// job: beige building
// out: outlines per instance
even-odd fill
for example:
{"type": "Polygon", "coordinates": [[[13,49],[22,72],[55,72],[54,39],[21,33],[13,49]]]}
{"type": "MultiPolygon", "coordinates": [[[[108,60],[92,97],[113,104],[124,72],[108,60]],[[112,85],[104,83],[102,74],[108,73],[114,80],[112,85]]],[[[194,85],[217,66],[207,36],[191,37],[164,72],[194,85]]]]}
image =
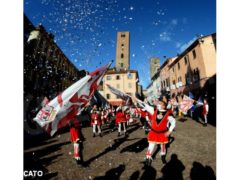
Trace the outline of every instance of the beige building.
{"type": "Polygon", "coordinates": [[[156,74],[160,67],[160,59],[155,57],[154,57],[150,59],[150,70],[151,80],[155,74],[156,74]]]}
{"type": "Polygon", "coordinates": [[[214,77],[216,74],[216,34],[213,34],[199,38],[188,47],[184,52],[179,55],[169,67],[170,73],[170,86],[171,94],[175,93],[194,92],[198,95],[202,89],[203,90],[206,85],[210,85],[215,83],[214,77]]]}
{"type": "Polygon", "coordinates": [[[130,95],[130,96],[135,95],[136,92],[138,92],[138,72],[134,70],[121,70],[117,71],[115,68],[113,69],[108,70],[103,79],[103,95],[109,102],[111,104],[115,106],[117,106],[124,103],[124,101],[116,96],[115,94],[111,93],[111,92],[107,86],[107,84],[108,84],[121,91],[126,93],[130,95]]]}
{"type": "Polygon", "coordinates": [[[177,57],[172,57],[174,58],[169,58],[164,62],[160,68],[160,74],[159,72],[161,84],[161,91],[165,91],[169,92],[170,90],[170,81],[172,73],[170,71],[170,66],[174,61],[177,57]]]}
{"type": "Polygon", "coordinates": [[[119,32],[117,33],[117,37],[116,54],[116,68],[119,69],[128,70],[130,65],[129,60],[129,51],[130,43],[129,45],[130,40],[130,36],[129,32],[119,32]]]}
{"type": "Polygon", "coordinates": [[[173,58],[168,58],[161,66],[158,72],[151,78],[151,82],[148,87],[147,90],[149,96],[155,95],[156,96],[158,95],[156,90],[160,81],[161,94],[165,93],[178,94],[187,93],[190,91],[196,95],[208,93],[215,97],[216,91],[216,33],[205,36],[201,37],[196,40],[178,56],[173,58]]]}

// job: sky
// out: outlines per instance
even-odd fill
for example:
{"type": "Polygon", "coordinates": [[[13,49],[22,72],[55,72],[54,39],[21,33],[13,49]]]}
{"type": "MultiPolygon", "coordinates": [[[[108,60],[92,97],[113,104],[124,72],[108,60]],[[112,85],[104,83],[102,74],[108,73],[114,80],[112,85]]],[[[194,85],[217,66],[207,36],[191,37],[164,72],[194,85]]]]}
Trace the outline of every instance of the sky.
{"type": "Polygon", "coordinates": [[[190,45],[195,39],[201,35],[208,35],[216,32],[216,0],[24,0],[24,13],[35,26],[42,24],[48,32],[53,33],[55,41],[69,59],[79,70],[84,69],[90,72],[101,66],[106,64],[112,60],[114,61],[112,67],[115,66],[116,52],[116,42],[117,32],[126,31],[130,31],[130,69],[138,70],[140,83],[145,89],[150,82],[150,65],[149,61],[151,57],[160,57],[160,65],[164,62],[166,58],[173,57],[180,53],[190,45]]]}

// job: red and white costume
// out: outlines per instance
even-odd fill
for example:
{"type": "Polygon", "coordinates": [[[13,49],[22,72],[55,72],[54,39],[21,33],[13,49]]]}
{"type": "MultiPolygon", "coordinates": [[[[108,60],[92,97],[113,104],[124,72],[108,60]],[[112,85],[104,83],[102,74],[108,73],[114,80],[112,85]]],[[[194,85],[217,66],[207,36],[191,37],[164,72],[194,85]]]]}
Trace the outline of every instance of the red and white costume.
{"type": "Polygon", "coordinates": [[[96,129],[98,129],[98,135],[99,133],[101,137],[101,126],[102,122],[101,113],[99,111],[93,110],[91,112],[91,125],[93,128],[93,134],[94,138],[96,134],[96,129]]]}
{"type": "Polygon", "coordinates": [[[120,111],[117,111],[116,114],[116,123],[119,123],[127,121],[124,119],[126,119],[125,116],[124,112],[120,111]]]}
{"type": "Polygon", "coordinates": [[[81,129],[80,122],[75,118],[73,119],[69,122],[70,130],[71,141],[73,142],[74,148],[74,157],[76,160],[80,160],[79,146],[80,136],[80,127],[81,129]]]}
{"type": "Polygon", "coordinates": [[[172,132],[175,127],[175,119],[170,115],[172,112],[171,110],[167,110],[167,111],[163,117],[158,123],[157,120],[157,116],[158,110],[155,110],[153,114],[153,115],[150,116],[151,122],[151,129],[148,135],[148,139],[149,145],[146,156],[147,158],[151,158],[153,152],[156,144],[160,144],[161,148],[160,154],[161,156],[165,156],[166,154],[166,146],[165,146],[168,142],[169,141],[167,136],[166,135],[167,131],[172,132]]]}
{"type": "Polygon", "coordinates": [[[131,117],[130,114],[130,112],[126,112],[125,116],[126,118],[127,125],[129,125],[130,121],[129,123],[131,117]]]}
{"type": "Polygon", "coordinates": [[[126,131],[126,124],[127,120],[125,112],[120,108],[122,107],[118,107],[117,109],[116,116],[116,122],[118,125],[118,136],[122,135],[121,134],[121,127],[123,124],[124,133],[125,135],[126,131]]]}
{"type": "Polygon", "coordinates": [[[161,148],[160,154],[164,163],[166,163],[165,156],[166,158],[166,143],[168,143],[168,137],[175,127],[175,123],[176,123],[175,119],[171,116],[172,111],[171,109],[167,110],[163,109],[163,104],[159,103],[159,105],[157,105],[157,109],[154,110],[154,108],[145,103],[144,103],[139,100],[137,102],[149,112],[149,119],[150,119],[149,123],[151,123],[151,129],[148,135],[148,140],[149,144],[148,149],[146,155],[146,162],[152,161],[152,155],[156,144],[160,144],[161,148]]]}
{"type": "Polygon", "coordinates": [[[207,124],[207,115],[209,110],[209,106],[207,102],[204,102],[202,112],[202,114],[204,118],[205,124],[207,124]]]}
{"type": "Polygon", "coordinates": [[[158,144],[164,144],[168,143],[168,137],[166,137],[164,133],[168,131],[172,132],[174,127],[175,127],[174,118],[171,117],[173,116],[168,116],[171,114],[171,110],[168,110],[162,119],[158,124],[157,121],[157,110],[155,110],[153,115],[151,117],[150,115],[151,121],[151,130],[148,135],[148,141],[151,142],[158,144]],[[170,126],[168,130],[168,128],[169,123],[172,125],[170,126]]]}

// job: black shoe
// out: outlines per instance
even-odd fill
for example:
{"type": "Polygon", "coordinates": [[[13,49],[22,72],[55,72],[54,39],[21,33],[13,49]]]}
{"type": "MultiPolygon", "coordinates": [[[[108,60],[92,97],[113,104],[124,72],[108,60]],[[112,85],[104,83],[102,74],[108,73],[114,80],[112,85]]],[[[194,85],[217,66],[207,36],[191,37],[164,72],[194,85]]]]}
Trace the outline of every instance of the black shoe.
{"type": "Polygon", "coordinates": [[[101,132],[99,136],[102,137],[102,133],[101,132]]]}
{"type": "Polygon", "coordinates": [[[96,136],[94,132],[93,137],[95,137],[96,136]]]}
{"type": "Polygon", "coordinates": [[[207,125],[207,123],[204,123],[203,126],[206,127],[207,125]]]}
{"type": "Polygon", "coordinates": [[[146,158],[145,163],[146,166],[151,166],[152,160],[152,158],[146,158]]]}
{"type": "Polygon", "coordinates": [[[166,164],[167,163],[166,158],[166,156],[164,155],[162,156],[161,157],[163,164],[166,164]]]}
{"type": "Polygon", "coordinates": [[[83,161],[81,157],[80,160],[76,160],[77,165],[83,165],[83,161]]]}
{"type": "Polygon", "coordinates": [[[120,132],[118,132],[118,138],[120,136],[120,132]]]}

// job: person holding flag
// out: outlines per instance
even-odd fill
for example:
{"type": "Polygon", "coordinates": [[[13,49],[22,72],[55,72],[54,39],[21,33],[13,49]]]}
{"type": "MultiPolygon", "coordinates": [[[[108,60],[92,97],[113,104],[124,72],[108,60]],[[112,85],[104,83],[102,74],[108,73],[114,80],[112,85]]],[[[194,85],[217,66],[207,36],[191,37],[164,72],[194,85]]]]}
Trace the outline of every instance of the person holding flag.
{"type": "Polygon", "coordinates": [[[148,149],[146,154],[145,163],[146,166],[150,166],[152,162],[152,156],[154,149],[157,144],[159,144],[161,149],[160,152],[161,158],[163,163],[165,164],[166,162],[166,145],[169,141],[169,136],[172,132],[175,127],[176,122],[172,115],[170,114],[172,113],[171,109],[167,110],[166,106],[167,106],[166,102],[163,101],[163,99],[159,99],[159,103],[157,104],[157,108],[155,109],[147,104],[137,99],[136,98],[137,103],[149,112],[149,122],[151,130],[150,131],[148,135],[148,142],[149,144],[148,149]]]}
{"type": "Polygon", "coordinates": [[[70,130],[71,140],[74,145],[74,158],[78,163],[83,161],[81,156],[79,147],[80,143],[80,125],[78,120],[77,122],[76,116],[80,114],[89,102],[92,97],[97,89],[104,75],[109,67],[110,67],[111,63],[107,65],[102,67],[87,75],[78,81],[73,84],[65,90],[52,100],[50,102],[45,98],[42,108],[37,114],[33,120],[39,124],[44,130],[52,136],[60,129],[68,125],[70,126],[70,130]]]}
{"type": "Polygon", "coordinates": [[[90,100],[94,94],[98,87],[104,75],[109,67],[110,67],[111,63],[107,64],[107,65],[102,67],[87,75],[69,87],[48,103],[38,112],[36,116],[33,120],[35,121],[43,128],[52,136],[60,129],[66,126],[70,120],[72,120],[77,115],[81,114],[83,109],[90,100]]]}

